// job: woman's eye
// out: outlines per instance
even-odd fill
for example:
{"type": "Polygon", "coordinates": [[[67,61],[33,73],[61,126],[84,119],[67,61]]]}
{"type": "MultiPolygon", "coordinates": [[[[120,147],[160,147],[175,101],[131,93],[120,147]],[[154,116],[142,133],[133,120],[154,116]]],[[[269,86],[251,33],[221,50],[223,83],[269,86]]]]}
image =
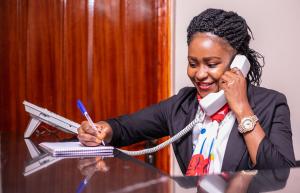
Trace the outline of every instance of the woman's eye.
{"type": "Polygon", "coordinates": [[[193,68],[194,68],[198,65],[196,63],[190,62],[189,61],[189,66],[193,68]]]}
{"type": "Polygon", "coordinates": [[[217,67],[217,64],[213,63],[215,64],[208,64],[206,65],[210,68],[214,68],[217,67]]]}

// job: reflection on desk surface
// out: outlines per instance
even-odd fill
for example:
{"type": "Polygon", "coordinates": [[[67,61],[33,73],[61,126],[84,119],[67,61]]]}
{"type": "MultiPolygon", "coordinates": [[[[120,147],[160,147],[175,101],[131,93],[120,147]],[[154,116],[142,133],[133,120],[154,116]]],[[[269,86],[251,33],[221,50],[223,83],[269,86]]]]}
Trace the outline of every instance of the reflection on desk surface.
{"type": "Polygon", "coordinates": [[[86,193],[99,192],[119,193],[124,192],[216,192],[299,192],[300,188],[300,183],[297,182],[300,176],[300,168],[269,170],[264,170],[256,172],[229,172],[216,175],[210,175],[199,177],[188,177],[180,176],[172,177],[143,162],[117,151],[115,157],[105,158],[98,157],[82,158],[54,158],[37,148],[37,143],[23,139],[22,135],[19,136],[12,133],[0,132],[1,150],[1,189],[3,193],[14,193],[31,192],[29,193],[41,192],[45,193],[62,192],[86,193]]]}
{"type": "Polygon", "coordinates": [[[216,193],[227,192],[237,192],[241,193],[245,192],[270,192],[283,189],[286,185],[290,172],[291,168],[283,168],[281,169],[269,170],[251,171],[229,172],[224,172],[220,174],[213,175],[209,175],[198,177],[173,177],[173,178],[181,188],[187,189],[192,187],[196,187],[198,192],[212,192],[216,193]]]}
{"type": "Polygon", "coordinates": [[[28,162],[25,166],[24,172],[24,176],[27,176],[38,171],[51,165],[64,158],[60,158],[52,157],[49,153],[41,152],[30,139],[24,139],[27,149],[32,159],[28,161],[28,162]]]}

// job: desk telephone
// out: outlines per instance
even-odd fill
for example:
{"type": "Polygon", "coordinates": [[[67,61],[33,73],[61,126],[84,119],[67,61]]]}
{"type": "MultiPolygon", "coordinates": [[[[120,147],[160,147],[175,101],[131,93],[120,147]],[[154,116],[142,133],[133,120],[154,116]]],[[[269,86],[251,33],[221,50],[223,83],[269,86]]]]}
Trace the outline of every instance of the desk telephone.
{"type": "MultiPolygon", "coordinates": [[[[40,122],[44,122],[64,131],[76,134],[77,133],[77,129],[80,125],[76,123],[47,110],[32,104],[24,100],[25,109],[31,116],[32,118],[24,134],[24,138],[28,138],[38,126],[40,122]]],[[[121,151],[129,155],[135,156],[140,155],[152,153],[157,151],[174,142],[183,136],[191,130],[195,125],[203,120],[205,116],[197,117],[182,130],[171,138],[164,142],[152,148],[142,150],[138,151],[130,151],[119,149],[121,151]]],[[[206,115],[212,115],[216,112],[222,107],[226,104],[226,100],[223,89],[218,92],[209,94],[201,100],[200,105],[206,115]]],[[[236,55],[232,62],[230,67],[232,68],[236,67],[240,69],[245,78],[250,68],[250,64],[247,58],[243,55],[236,55]]]]}
{"type": "MultiPolygon", "coordinates": [[[[200,105],[206,115],[211,116],[227,103],[223,89],[218,92],[209,94],[200,101],[200,105]]],[[[152,148],[142,150],[138,151],[132,151],[120,150],[123,152],[130,155],[141,155],[155,152],[161,149],[177,140],[183,136],[191,130],[197,123],[202,122],[205,116],[199,116],[201,117],[197,117],[182,130],[171,138],[164,142],[152,148]]],[[[236,55],[231,63],[230,68],[236,68],[240,69],[240,70],[244,76],[245,77],[246,77],[248,73],[250,68],[250,64],[246,56],[242,55],[236,55]]]]}

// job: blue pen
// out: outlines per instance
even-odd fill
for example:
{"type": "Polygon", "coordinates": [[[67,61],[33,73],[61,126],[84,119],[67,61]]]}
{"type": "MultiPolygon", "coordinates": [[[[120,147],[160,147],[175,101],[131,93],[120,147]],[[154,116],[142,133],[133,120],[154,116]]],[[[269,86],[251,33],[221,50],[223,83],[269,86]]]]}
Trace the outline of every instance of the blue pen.
{"type": "Polygon", "coordinates": [[[76,193],[80,193],[83,192],[84,189],[88,183],[91,177],[93,176],[94,172],[92,172],[88,174],[80,183],[77,189],[76,193]]]}
{"type": "MultiPolygon", "coordinates": [[[[85,116],[89,123],[96,132],[98,132],[98,131],[95,125],[88,114],[84,106],[80,100],[77,100],[77,105],[83,115],[85,116]]],[[[101,141],[102,145],[106,146],[105,145],[105,144],[103,140],[102,139],[102,143],[101,141]]]]}

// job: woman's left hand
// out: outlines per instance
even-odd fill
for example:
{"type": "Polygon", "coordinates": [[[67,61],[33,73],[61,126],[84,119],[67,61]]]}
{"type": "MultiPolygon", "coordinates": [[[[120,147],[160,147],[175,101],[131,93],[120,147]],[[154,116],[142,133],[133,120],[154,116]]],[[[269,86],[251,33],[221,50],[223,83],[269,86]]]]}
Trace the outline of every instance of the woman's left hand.
{"type": "Polygon", "coordinates": [[[248,114],[252,112],[252,110],[248,101],[247,92],[247,83],[242,73],[239,69],[235,68],[225,72],[220,79],[219,83],[220,89],[223,89],[228,103],[231,109],[235,114],[238,119],[244,117],[244,113],[248,114]]]}

